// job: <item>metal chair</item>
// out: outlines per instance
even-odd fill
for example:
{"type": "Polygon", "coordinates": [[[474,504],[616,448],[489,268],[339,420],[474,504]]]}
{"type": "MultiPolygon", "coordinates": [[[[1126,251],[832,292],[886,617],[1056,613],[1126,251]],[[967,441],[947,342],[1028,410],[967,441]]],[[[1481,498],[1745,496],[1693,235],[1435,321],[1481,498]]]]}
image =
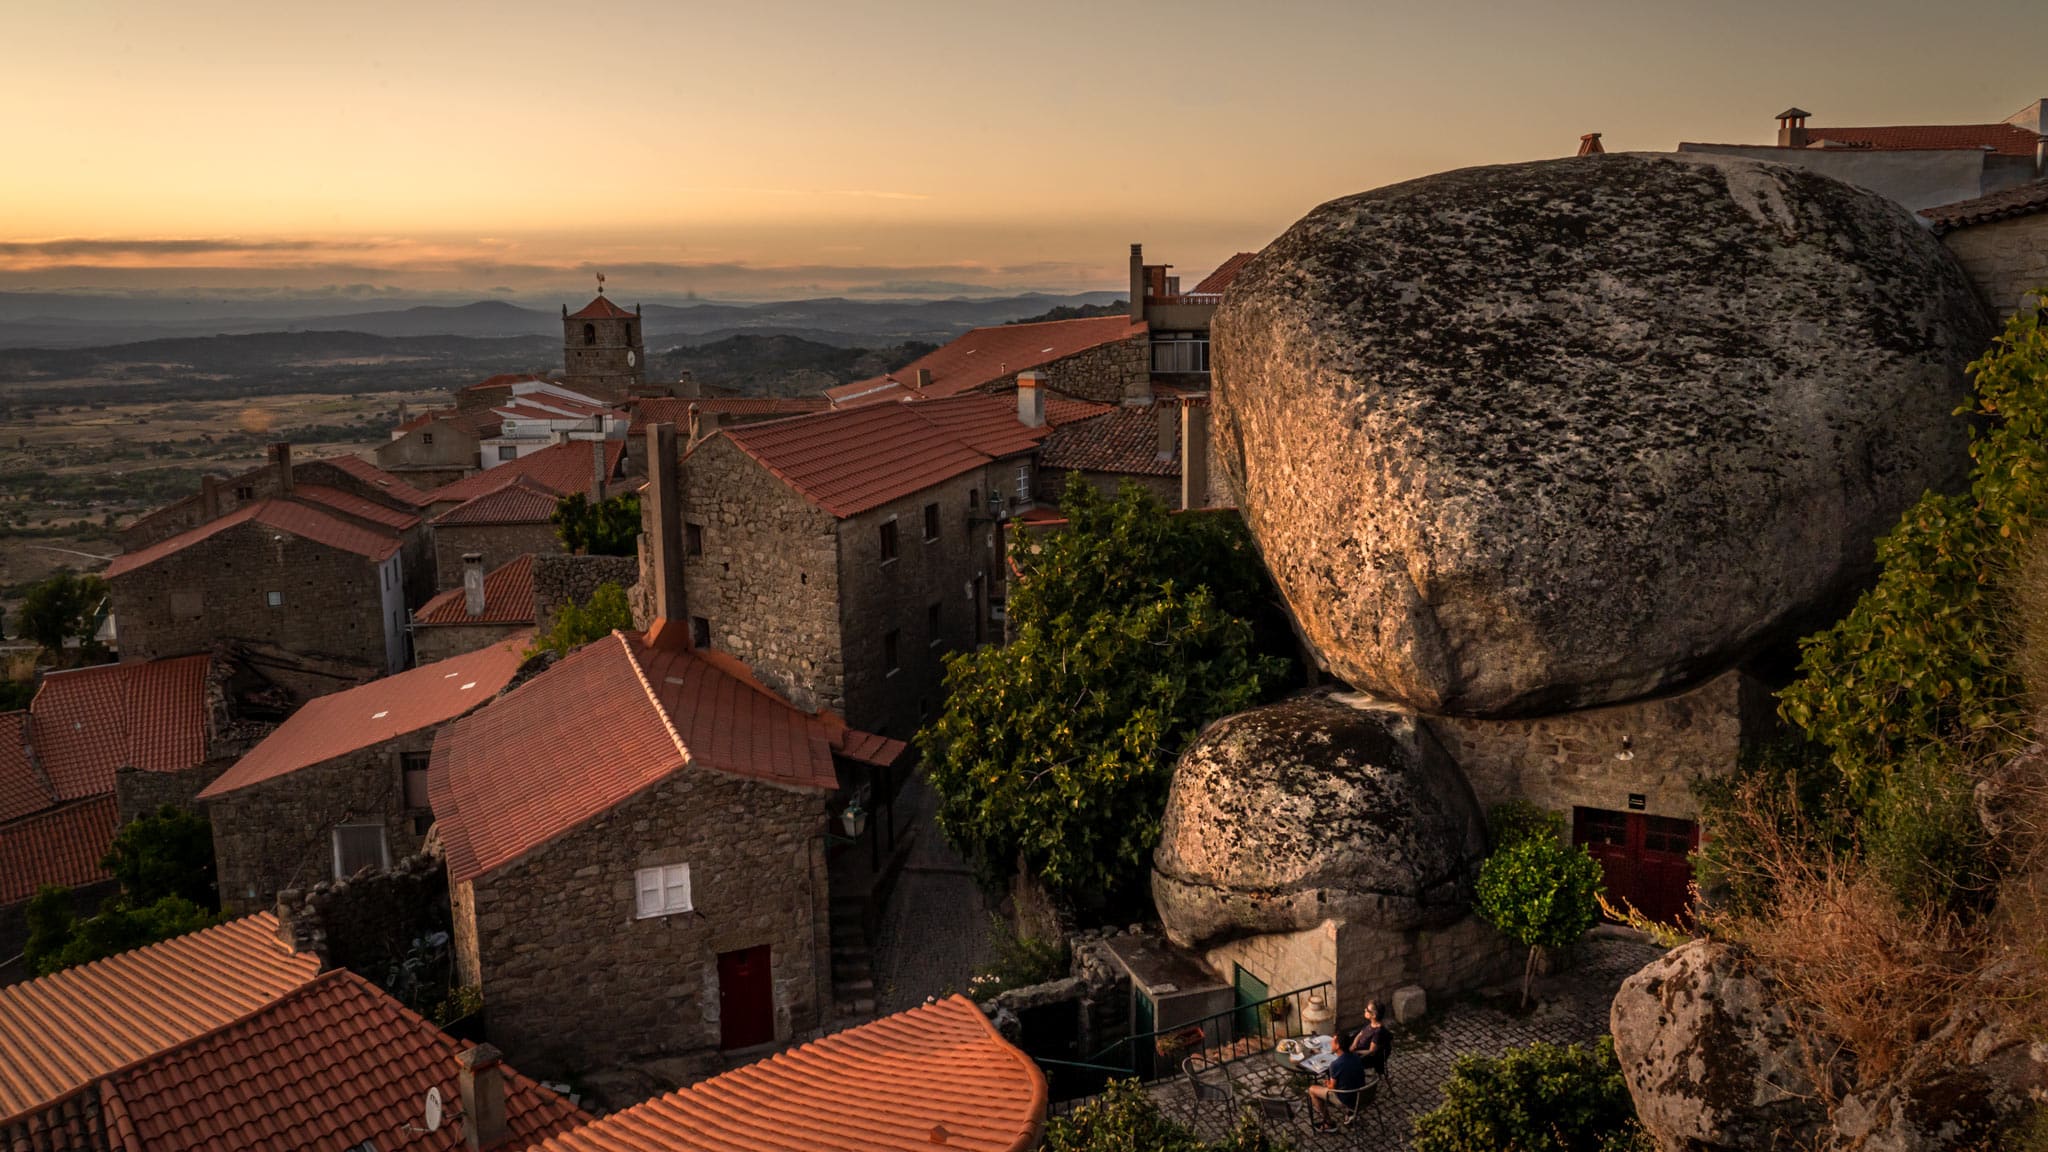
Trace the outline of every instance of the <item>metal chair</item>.
{"type": "Polygon", "coordinates": [[[1183,1060],[1182,1071],[1192,1089],[1195,1109],[1199,1112],[1205,1104],[1220,1103],[1227,1107],[1235,1104],[1235,1097],[1228,1083],[1218,1084],[1199,1075],[1194,1066],[1197,1057],[1191,1056],[1183,1060]]]}

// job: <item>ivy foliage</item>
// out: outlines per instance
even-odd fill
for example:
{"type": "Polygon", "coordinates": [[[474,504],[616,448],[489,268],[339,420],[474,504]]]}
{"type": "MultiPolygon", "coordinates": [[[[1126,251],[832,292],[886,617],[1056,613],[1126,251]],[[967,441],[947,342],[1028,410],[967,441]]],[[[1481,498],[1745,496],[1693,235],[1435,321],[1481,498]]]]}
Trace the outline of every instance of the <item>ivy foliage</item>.
{"type": "Polygon", "coordinates": [[[1061,500],[1068,527],[1018,539],[1013,554],[1023,574],[1010,599],[1011,643],[947,657],[945,709],[918,737],[944,832],[993,881],[1020,864],[1040,877],[1052,894],[1081,908],[1101,910],[1142,888],[1176,758],[1205,723],[1266,700],[1291,680],[1289,661],[1261,650],[1259,621],[1275,611],[1271,592],[1245,529],[1235,517],[1215,514],[1170,515],[1158,499],[1127,483],[1112,500],[1074,476],[1061,500]]]}
{"type": "Polygon", "coordinates": [[[2014,572],[2021,545],[2048,507],[2048,335],[2033,312],[2014,316],[1990,350],[1973,364],[1974,404],[1958,410],[1981,418],[1970,447],[1973,464],[1968,491],[1955,495],[1925,494],[1877,545],[1878,581],[1834,627],[1803,640],[1799,679],[1781,695],[1781,715],[1825,748],[1859,804],[1880,790],[1889,772],[1930,746],[1947,745],[1968,752],[1996,747],[2021,729],[2021,686],[2011,656],[2011,628],[1999,585],[2014,572]]]}
{"type": "Polygon", "coordinates": [[[562,497],[550,519],[559,538],[570,554],[585,555],[628,556],[636,553],[641,524],[640,502],[637,493],[626,493],[606,498],[594,504],[581,492],[562,497]]]}
{"type": "Polygon", "coordinates": [[[544,652],[565,656],[584,644],[609,635],[616,630],[631,630],[633,626],[631,607],[625,589],[615,582],[605,582],[598,586],[587,601],[581,604],[566,604],[557,611],[547,631],[538,638],[533,649],[526,653],[529,657],[544,652]]]}
{"type": "Polygon", "coordinates": [[[1422,1152],[1649,1152],[1656,1147],[1639,1123],[1609,1036],[1602,1036],[1592,1045],[1558,1046],[1540,1042],[1508,1051],[1498,1059],[1470,1054],[1459,1057],[1444,1087],[1444,1103],[1416,1119],[1414,1148],[1422,1152]]]}

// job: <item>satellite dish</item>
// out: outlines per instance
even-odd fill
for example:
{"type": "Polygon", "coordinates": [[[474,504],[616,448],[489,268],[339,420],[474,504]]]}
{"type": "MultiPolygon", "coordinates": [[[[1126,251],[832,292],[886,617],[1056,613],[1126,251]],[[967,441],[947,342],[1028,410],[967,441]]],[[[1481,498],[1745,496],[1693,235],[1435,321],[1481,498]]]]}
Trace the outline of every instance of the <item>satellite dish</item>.
{"type": "Polygon", "coordinates": [[[442,1097],[437,1086],[427,1089],[424,1105],[424,1126],[426,1131],[430,1133],[438,1131],[443,1119],[442,1097]]]}

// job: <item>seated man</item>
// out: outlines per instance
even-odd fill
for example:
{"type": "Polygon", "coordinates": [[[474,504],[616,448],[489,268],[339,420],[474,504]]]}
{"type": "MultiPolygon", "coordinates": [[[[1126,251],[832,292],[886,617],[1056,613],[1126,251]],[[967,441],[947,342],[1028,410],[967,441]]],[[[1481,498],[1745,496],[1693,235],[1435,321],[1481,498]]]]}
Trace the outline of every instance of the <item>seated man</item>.
{"type": "Polygon", "coordinates": [[[1369,1001],[1363,1010],[1364,1024],[1351,1038],[1344,1049],[1362,1057],[1366,1068],[1383,1077],[1391,1050],[1391,1036],[1380,1021],[1380,1008],[1377,1001],[1369,1001]]]}
{"type": "Polygon", "coordinates": [[[1331,1066],[1326,1078],[1309,1088],[1309,1108],[1313,1122],[1312,1127],[1319,1132],[1331,1131],[1334,1127],[1330,1111],[1333,1099],[1336,1106],[1349,1110],[1357,1106],[1359,1092],[1366,1083],[1366,1063],[1362,1056],[1352,1051],[1344,1051],[1331,1066]]]}

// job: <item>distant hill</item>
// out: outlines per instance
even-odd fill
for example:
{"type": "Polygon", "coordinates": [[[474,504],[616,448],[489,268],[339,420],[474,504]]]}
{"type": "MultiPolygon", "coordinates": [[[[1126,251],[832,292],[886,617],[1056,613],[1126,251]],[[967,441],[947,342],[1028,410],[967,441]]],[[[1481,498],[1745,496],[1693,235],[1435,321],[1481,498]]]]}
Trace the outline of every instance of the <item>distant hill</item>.
{"type": "Polygon", "coordinates": [[[1054,307],[1038,315],[1007,321],[1006,324],[1020,324],[1052,322],[1126,314],[1128,310],[1128,299],[1119,299],[1103,304],[1063,305],[1054,307]]]}
{"type": "Polygon", "coordinates": [[[928,343],[907,343],[877,349],[836,346],[786,335],[741,334],[701,344],[676,347],[650,356],[649,373],[653,379],[674,380],[682,370],[689,370],[699,382],[737,388],[747,395],[789,396],[815,394],[831,386],[888,372],[921,356],[935,347],[928,343]]]}

